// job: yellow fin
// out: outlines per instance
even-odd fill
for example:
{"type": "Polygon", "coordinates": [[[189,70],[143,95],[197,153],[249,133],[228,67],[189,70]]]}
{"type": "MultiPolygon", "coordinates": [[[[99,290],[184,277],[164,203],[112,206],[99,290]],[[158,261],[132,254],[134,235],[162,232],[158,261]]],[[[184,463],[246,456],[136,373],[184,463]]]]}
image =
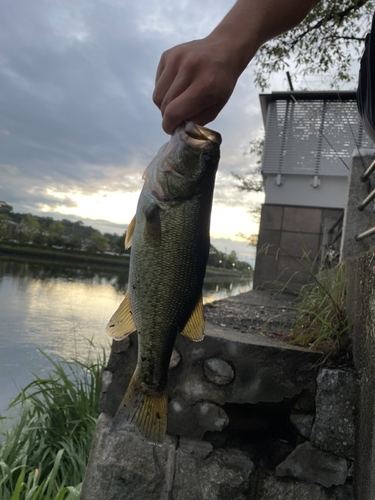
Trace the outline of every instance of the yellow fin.
{"type": "Polygon", "coordinates": [[[108,323],[106,327],[106,333],[111,337],[116,340],[121,340],[133,332],[137,329],[134,322],[131,310],[129,294],[130,293],[126,292],[125,296],[118,308],[112,316],[108,323]]]}
{"type": "Polygon", "coordinates": [[[203,340],[204,336],[205,323],[204,319],[203,302],[202,295],[198,301],[189,319],[184,328],[180,333],[193,341],[198,342],[203,340]]]}
{"type": "Polygon", "coordinates": [[[129,225],[126,231],[125,244],[125,249],[131,248],[130,247],[132,243],[132,239],[136,222],[136,216],[134,216],[129,225]]]}
{"type": "Polygon", "coordinates": [[[115,432],[130,425],[135,425],[148,442],[156,444],[162,444],[166,433],[167,424],[168,398],[166,391],[158,392],[147,392],[142,391],[140,382],[136,371],[129,384],[128,388],[111,425],[110,432],[115,432]]]}

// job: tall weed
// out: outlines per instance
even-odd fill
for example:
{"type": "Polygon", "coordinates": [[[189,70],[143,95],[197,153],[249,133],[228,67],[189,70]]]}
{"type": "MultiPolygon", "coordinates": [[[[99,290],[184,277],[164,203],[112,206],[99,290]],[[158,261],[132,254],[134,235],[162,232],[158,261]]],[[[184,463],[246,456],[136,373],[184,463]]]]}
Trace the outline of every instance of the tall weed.
{"type": "Polygon", "coordinates": [[[345,300],[346,288],[344,264],[339,264],[334,268],[321,272],[317,276],[310,274],[311,282],[302,287],[296,302],[297,319],[291,333],[291,338],[294,343],[325,351],[331,355],[347,347],[349,340],[350,323],[346,313],[345,300]]]}
{"type": "Polygon", "coordinates": [[[98,415],[98,403],[101,387],[101,376],[105,361],[104,349],[94,362],[66,361],[56,361],[44,354],[52,366],[48,376],[44,378],[38,376],[25,388],[21,392],[11,404],[10,408],[18,407],[19,419],[0,435],[0,500],[71,500],[79,498],[80,489],[98,415]]]}

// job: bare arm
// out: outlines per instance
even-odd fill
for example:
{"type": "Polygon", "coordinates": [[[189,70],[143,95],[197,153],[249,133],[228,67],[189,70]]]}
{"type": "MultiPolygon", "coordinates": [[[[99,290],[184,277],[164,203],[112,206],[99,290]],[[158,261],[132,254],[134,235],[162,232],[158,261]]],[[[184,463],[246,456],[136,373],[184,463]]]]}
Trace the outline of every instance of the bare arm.
{"type": "Polygon", "coordinates": [[[261,45],[267,41],[299,24],[319,0],[238,0],[218,26],[206,38],[179,45],[163,53],[157,72],[153,100],[162,112],[163,120],[162,127],[170,135],[179,124],[190,119],[201,126],[215,119],[230,97],[238,79],[261,45]]]}

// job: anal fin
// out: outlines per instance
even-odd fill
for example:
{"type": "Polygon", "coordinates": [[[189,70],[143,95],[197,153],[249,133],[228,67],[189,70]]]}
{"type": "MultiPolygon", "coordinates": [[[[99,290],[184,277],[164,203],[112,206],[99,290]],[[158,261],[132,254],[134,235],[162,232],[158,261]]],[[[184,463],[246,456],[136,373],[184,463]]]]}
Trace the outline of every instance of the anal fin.
{"type": "Polygon", "coordinates": [[[111,426],[110,431],[112,433],[132,425],[136,426],[144,438],[149,442],[155,444],[162,444],[166,433],[167,423],[168,399],[167,392],[143,392],[136,372],[130,381],[129,386],[122,400],[111,426]]]}
{"type": "Polygon", "coordinates": [[[204,317],[203,304],[203,300],[201,295],[188,321],[185,326],[181,332],[182,335],[185,336],[193,341],[198,342],[203,340],[204,336],[205,322],[204,317]]]}
{"type": "Polygon", "coordinates": [[[131,310],[129,294],[130,293],[126,292],[125,296],[118,308],[112,316],[108,323],[106,327],[106,333],[111,337],[116,340],[121,340],[133,332],[137,329],[134,322],[131,310]]]}

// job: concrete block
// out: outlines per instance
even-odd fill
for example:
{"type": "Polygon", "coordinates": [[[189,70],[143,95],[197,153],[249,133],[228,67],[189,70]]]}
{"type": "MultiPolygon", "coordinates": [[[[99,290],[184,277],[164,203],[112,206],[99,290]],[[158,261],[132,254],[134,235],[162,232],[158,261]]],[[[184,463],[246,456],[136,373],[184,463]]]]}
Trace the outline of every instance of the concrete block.
{"type": "Polygon", "coordinates": [[[269,255],[274,255],[278,252],[280,244],[280,231],[266,229],[261,226],[258,237],[257,252],[267,253],[269,255]]]}
{"type": "MultiPolygon", "coordinates": [[[[369,250],[374,243],[373,239],[369,238],[359,241],[355,241],[355,236],[366,231],[375,226],[375,219],[372,202],[363,211],[359,211],[358,207],[372,190],[369,182],[362,182],[361,178],[367,168],[375,158],[375,151],[371,154],[363,155],[362,153],[353,155],[351,167],[349,174],[347,204],[344,217],[343,228],[343,233],[341,243],[340,259],[344,260],[369,250]]],[[[374,172],[371,178],[373,183],[374,176],[374,172]]]]}
{"type": "Polygon", "coordinates": [[[300,207],[295,206],[295,207],[288,206],[284,208],[284,213],[282,227],[282,231],[290,231],[314,233],[321,233],[322,217],[322,209],[318,208],[300,207]]]}
{"type": "Polygon", "coordinates": [[[285,254],[295,257],[301,257],[307,253],[312,262],[315,259],[319,251],[320,239],[320,234],[301,233],[295,232],[284,231],[281,233],[280,244],[280,251],[282,255],[285,254]]]}
{"type": "Polygon", "coordinates": [[[265,229],[273,230],[277,230],[281,229],[283,213],[283,206],[279,205],[264,204],[262,207],[261,222],[261,227],[265,229]]]}
{"type": "Polygon", "coordinates": [[[354,498],[360,500],[373,500],[375,489],[375,291],[375,253],[369,252],[356,258],[350,259],[346,262],[347,296],[346,302],[348,315],[352,325],[353,354],[356,369],[359,376],[359,398],[356,431],[354,478],[354,498]]]}
{"type": "Polygon", "coordinates": [[[274,282],[277,277],[277,264],[278,264],[276,255],[259,253],[257,256],[254,274],[254,280],[253,285],[255,289],[258,287],[263,285],[268,282],[274,282]]]}

